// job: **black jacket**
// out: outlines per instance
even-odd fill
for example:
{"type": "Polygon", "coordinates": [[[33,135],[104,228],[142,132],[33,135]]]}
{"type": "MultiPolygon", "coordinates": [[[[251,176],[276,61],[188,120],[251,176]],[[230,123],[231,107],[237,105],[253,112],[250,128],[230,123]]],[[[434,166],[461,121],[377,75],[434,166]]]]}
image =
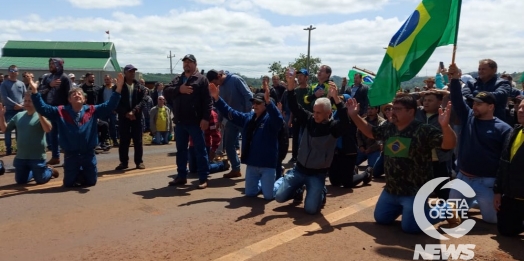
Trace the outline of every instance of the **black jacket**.
{"type": "MultiPolygon", "coordinates": [[[[369,88],[367,85],[361,84],[359,88],[356,90],[355,95],[350,98],[352,98],[356,99],[356,101],[360,104],[360,108],[359,115],[363,116],[364,115],[366,114],[369,103],[368,94],[369,88]]],[[[351,90],[353,86],[346,88],[344,93],[347,94],[351,95],[351,90]]]]}
{"type": "Polygon", "coordinates": [[[495,96],[496,100],[494,116],[504,121],[506,120],[506,115],[505,110],[508,98],[510,94],[511,90],[511,85],[508,81],[498,77],[499,76],[495,76],[484,84],[478,77],[477,79],[468,81],[462,89],[462,94],[467,100],[467,104],[472,108],[473,101],[470,99],[476,96],[479,92],[484,91],[492,93],[495,96]]]}
{"type": "Polygon", "coordinates": [[[89,86],[85,85],[87,84],[81,84],[80,87],[86,95],[86,104],[92,105],[96,105],[101,103],[99,99],[100,99],[101,91],[104,89],[100,87],[95,85],[89,86]]]}
{"type": "Polygon", "coordinates": [[[173,121],[176,125],[178,123],[187,124],[194,124],[199,125],[201,120],[204,119],[208,120],[210,118],[213,105],[209,90],[209,83],[206,77],[197,71],[186,80],[184,73],[174,78],[169,87],[165,87],[163,94],[168,104],[172,105],[174,118],[173,121]],[[184,94],[180,93],[180,88],[184,83],[185,82],[193,88],[193,92],[190,94],[184,94]]]}
{"type": "Polygon", "coordinates": [[[62,58],[52,58],[48,60],[51,61],[55,64],[56,71],[53,73],[46,74],[42,80],[38,89],[43,97],[45,102],[52,106],[67,105],[68,103],[69,91],[72,87],[72,83],[67,74],[65,74],[63,66],[64,62],[62,58]],[[56,87],[51,87],[50,83],[56,79],[60,79],[60,86],[56,87]]]}
{"type": "Polygon", "coordinates": [[[510,162],[511,148],[518,133],[523,129],[523,125],[517,125],[512,131],[508,139],[502,152],[499,168],[497,172],[496,180],[493,189],[494,193],[504,195],[513,198],[519,198],[524,199],[524,172],[522,171],[524,168],[524,146],[520,146],[512,160],[510,162]]]}
{"type": "MultiPolygon", "coordinates": [[[[130,95],[128,88],[126,84],[122,87],[121,98],[116,110],[119,119],[126,119],[125,115],[131,111],[132,111],[135,116],[137,120],[140,120],[142,116],[141,109],[147,101],[147,87],[143,86],[137,81],[133,79],[134,86],[133,91],[130,95]],[[130,105],[129,98],[131,94],[132,98],[130,105]]],[[[112,87],[115,91],[116,86],[112,87]]]]}

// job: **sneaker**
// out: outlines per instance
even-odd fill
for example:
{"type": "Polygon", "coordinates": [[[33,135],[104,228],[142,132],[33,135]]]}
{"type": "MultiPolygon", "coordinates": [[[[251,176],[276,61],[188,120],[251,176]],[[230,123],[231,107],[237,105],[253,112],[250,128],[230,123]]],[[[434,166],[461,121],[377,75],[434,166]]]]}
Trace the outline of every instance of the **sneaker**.
{"type": "Polygon", "coordinates": [[[373,168],[369,167],[365,170],[366,177],[363,180],[363,185],[366,185],[370,183],[372,179],[372,169],[373,168]]]}
{"type": "Polygon", "coordinates": [[[46,163],[48,165],[56,165],[60,164],[60,159],[58,158],[53,158],[46,163]]]}
{"type": "Polygon", "coordinates": [[[145,169],[145,165],[142,163],[136,165],[136,169],[145,169]]]}
{"type": "Polygon", "coordinates": [[[95,150],[102,150],[102,147],[99,145],[98,144],[95,148],[95,150]]]}
{"type": "Polygon", "coordinates": [[[117,170],[124,170],[128,168],[128,165],[126,164],[121,163],[114,169],[117,170]]]}
{"type": "Polygon", "coordinates": [[[54,169],[56,168],[51,168],[52,174],[52,178],[57,178],[59,177],[59,173],[58,170],[54,169]]]}
{"type": "Polygon", "coordinates": [[[297,189],[295,196],[293,198],[293,203],[295,204],[299,204],[303,202],[303,195],[306,188],[304,184],[301,188],[297,189]]]}
{"type": "Polygon", "coordinates": [[[198,189],[203,189],[207,188],[207,180],[202,180],[204,181],[199,181],[198,189]]]}
{"type": "Polygon", "coordinates": [[[224,160],[220,160],[223,162],[225,170],[229,170],[231,166],[230,165],[228,160],[222,159],[224,160]]]}
{"type": "Polygon", "coordinates": [[[298,160],[294,157],[292,157],[288,162],[288,164],[296,163],[297,161],[298,160]]]}
{"type": "Polygon", "coordinates": [[[168,183],[169,186],[178,186],[187,184],[187,179],[183,178],[178,178],[178,177],[168,183]]]}
{"type": "Polygon", "coordinates": [[[238,170],[232,170],[228,173],[223,175],[223,178],[234,178],[241,177],[242,175],[240,171],[238,170]]]}

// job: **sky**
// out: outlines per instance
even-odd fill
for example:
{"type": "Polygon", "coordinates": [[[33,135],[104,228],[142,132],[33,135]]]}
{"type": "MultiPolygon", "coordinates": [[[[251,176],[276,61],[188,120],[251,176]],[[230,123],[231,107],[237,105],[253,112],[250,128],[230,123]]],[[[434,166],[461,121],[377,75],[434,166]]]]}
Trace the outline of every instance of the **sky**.
{"type": "MultiPolygon", "coordinates": [[[[307,54],[308,31],[302,29],[313,25],[316,29],[311,32],[311,57],[320,57],[323,63],[332,67],[334,75],[345,76],[351,67],[356,66],[376,72],[382,62],[387,44],[403,23],[421,2],[414,0],[200,0],[173,1],[169,0],[19,0],[5,2],[0,21],[3,29],[0,33],[0,47],[8,40],[70,41],[108,41],[108,35],[104,32],[110,30],[110,41],[115,43],[119,65],[133,64],[143,73],[168,73],[170,66],[168,56],[172,51],[174,72],[182,71],[180,59],[190,53],[196,56],[199,70],[219,69],[254,77],[268,74],[268,66],[276,60],[286,65],[302,53],[307,54]]],[[[524,71],[524,31],[524,0],[463,0],[456,63],[464,72],[476,71],[479,59],[490,58],[498,62],[499,72],[524,71]]],[[[434,75],[440,60],[449,65],[452,55],[452,46],[439,47],[418,76],[434,75]]]]}

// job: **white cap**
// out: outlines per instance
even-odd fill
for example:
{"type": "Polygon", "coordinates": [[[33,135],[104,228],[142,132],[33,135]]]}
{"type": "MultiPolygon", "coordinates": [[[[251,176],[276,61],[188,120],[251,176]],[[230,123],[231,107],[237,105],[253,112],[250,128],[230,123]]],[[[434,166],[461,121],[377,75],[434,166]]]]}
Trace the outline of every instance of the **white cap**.
{"type": "Polygon", "coordinates": [[[70,78],[74,78],[76,76],[72,73],[71,73],[67,76],[70,78]]]}

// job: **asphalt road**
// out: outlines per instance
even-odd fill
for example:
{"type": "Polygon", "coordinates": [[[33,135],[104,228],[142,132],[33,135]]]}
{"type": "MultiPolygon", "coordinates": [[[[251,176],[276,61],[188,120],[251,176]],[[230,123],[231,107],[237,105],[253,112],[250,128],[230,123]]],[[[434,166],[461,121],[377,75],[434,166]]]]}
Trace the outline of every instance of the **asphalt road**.
{"type": "MultiPolygon", "coordinates": [[[[496,235],[496,227],[481,222],[479,210],[472,210],[471,217],[478,222],[468,236],[446,242],[432,239],[425,235],[408,235],[401,231],[399,222],[391,226],[381,226],[373,222],[374,206],[383,186],[383,180],[377,180],[366,186],[350,189],[329,187],[327,203],[321,214],[312,216],[304,213],[303,206],[286,203],[268,202],[260,198],[247,198],[243,196],[244,178],[222,179],[222,173],[212,174],[206,190],[196,190],[197,177],[191,177],[187,186],[176,188],[166,186],[176,172],[174,143],[163,146],[146,146],[144,159],[146,170],[112,171],[118,164],[117,149],[112,149],[109,154],[103,154],[98,157],[100,176],[98,184],[94,187],[70,190],[61,188],[61,177],[44,185],[15,186],[12,172],[0,177],[0,260],[217,260],[412,260],[416,244],[475,244],[475,260],[524,260],[524,236],[513,238],[501,238],[496,235]]],[[[7,165],[11,164],[13,156],[2,158],[7,165]]]]}

